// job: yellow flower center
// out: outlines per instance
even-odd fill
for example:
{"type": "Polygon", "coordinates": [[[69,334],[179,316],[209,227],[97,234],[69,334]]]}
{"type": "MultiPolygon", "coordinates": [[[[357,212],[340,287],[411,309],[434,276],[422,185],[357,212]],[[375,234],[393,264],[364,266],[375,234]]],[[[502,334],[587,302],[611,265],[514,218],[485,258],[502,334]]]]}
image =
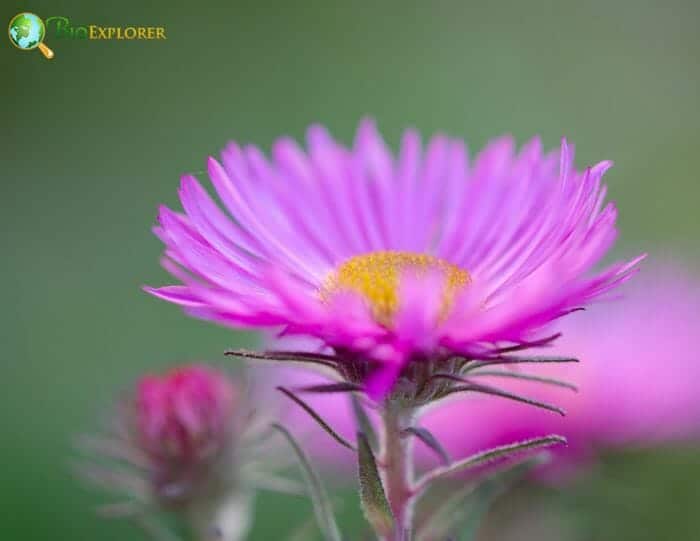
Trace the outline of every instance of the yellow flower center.
{"type": "Polygon", "coordinates": [[[320,298],[327,302],[334,294],[344,291],[352,291],[360,294],[369,302],[375,319],[383,325],[390,325],[399,305],[399,283],[402,276],[411,273],[419,277],[437,271],[444,276],[443,288],[442,292],[427,292],[427,294],[439,294],[442,298],[441,316],[445,317],[452,306],[456,294],[472,281],[468,272],[442,259],[430,255],[398,251],[378,251],[352,257],[343,263],[326,278],[319,291],[320,298]]]}

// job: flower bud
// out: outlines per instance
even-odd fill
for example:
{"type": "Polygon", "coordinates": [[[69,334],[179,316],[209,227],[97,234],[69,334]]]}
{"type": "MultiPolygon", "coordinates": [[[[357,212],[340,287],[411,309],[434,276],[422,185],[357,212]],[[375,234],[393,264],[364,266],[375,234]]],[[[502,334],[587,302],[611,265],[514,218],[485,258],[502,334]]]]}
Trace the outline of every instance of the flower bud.
{"type": "Polygon", "coordinates": [[[272,443],[265,408],[250,409],[248,392],[229,375],[203,365],[188,365],[161,375],[148,375],[141,378],[115,411],[115,415],[107,433],[102,436],[82,439],[81,449],[90,455],[90,460],[79,465],[79,474],[92,483],[127,498],[99,508],[105,516],[131,518],[150,530],[160,527],[157,511],[168,511],[201,541],[238,541],[245,536],[250,525],[255,490],[262,487],[273,491],[299,493],[299,487],[294,481],[275,475],[274,471],[283,462],[272,443]]]}
{"type": "Polygon", "coordinates": [[[231,381],[223,375],[207,367],[194,365],[176,369],[163,376],[144,376],[138,384],[134,405],[137,444],[149,460],[152,472],[153,489],[161,500],[174,503],[188,498],[190,492],[200,489],[203,481],[209,481],[201,478],[221,457],[230,446],[236,420],[235,409],[237,393],[231,381]]]}

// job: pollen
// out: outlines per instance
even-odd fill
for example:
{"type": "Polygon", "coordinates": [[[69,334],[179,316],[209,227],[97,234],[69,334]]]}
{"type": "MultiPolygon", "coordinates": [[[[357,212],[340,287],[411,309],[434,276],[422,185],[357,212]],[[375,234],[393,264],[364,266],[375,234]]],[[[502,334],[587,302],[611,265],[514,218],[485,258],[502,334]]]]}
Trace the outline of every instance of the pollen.
{"type": "Polygon", "coordinates": [[[352,257],[343,263],[325,279],[319,291],[319,295],[322,301],[327,302],[338,292],[349,291],[361,294],[370,305],[375,319],[383,325],[390,326],[400,304],[399,293],[399,284],[401,277],[411,273],[419,277],[434,272],[442,273],[444,277],[442,291],[426,292],[426,295],[438,295],[442,297],[441,317],[446,317],[454,302],[456,294],[472,281],[468,271],[437,257],[425,254],[397,251],[378,251],[352,257]]]}

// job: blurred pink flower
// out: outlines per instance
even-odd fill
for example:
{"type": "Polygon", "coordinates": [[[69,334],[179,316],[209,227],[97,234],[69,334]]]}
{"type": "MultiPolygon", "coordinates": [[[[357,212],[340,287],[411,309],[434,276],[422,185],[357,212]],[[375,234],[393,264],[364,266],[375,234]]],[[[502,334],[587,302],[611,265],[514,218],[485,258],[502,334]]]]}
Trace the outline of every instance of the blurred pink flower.
{"type": "Polygon", "coordinates": [[[593,270],[616,240],[616,208],[606,200],[602,177],[612,164],[606,160],[579,172],[575,169],[573,147],[563,141],[560,150],[546,153],[537,137],[517,151],[512,137],[497,138],[470,160],[464,143],[438,134],[423,147],[418,132],[406,130],[397,156],[393,156],[371,120],[361,122],[354,144],[349,149],[333,139],[322,126],[312,126],[308,132],[306,152],[288,137],[275,142],[270,160],[257,147],[231,144],[222,152],[222,164],[210,157],[207,171],[225,212],[192,175],[183,176],[179,192],[184,214],[161,206],[155,232],[165,245],[164,267],[182,284],[145,289],[154,295],[183,307],[191,315],[234,327],[281,328],[285,334],[317,338],[334,351],[342,368],[375,397],[382,397],[408,369],[409,362],[444,366],[453,355],[472,358],[487,355],[502,345],[523,344],[543,337],[544,327],[557,318],[600,297],[631,276],[639,259],[617,263],[602,271],[593,270]]]}
{"type": "MultiPolygon", "coordinates": [[[[446,400],[429,409],[419,424],[432,431],[454,460],[497,445],[552,433],[567,436],[569,446],[552,448],[556,458],[549,473],[562,473],[591,459],[601,450],[626,446],[645,446],[693,441],[700,436],[700,284],[680,272],[668,269],[655,272],[652,268],[649,273],[625,288],[624,302],[610,302],[566,319],[560,326],[563,335],[552,352],[576,352],[581,362],[573,364],[517,365],[511,371],[566,380],[578,386],[578,392],[502,377],[481,377],[479,381],[564,407],[567,417],[495,397],[476,395],[446,400]]],[[[301,412],[292,412],[289,421],[306,427],[311,450],[328,463],[344,468],[348,456],[301,412]]],[[[350,437],[354,431],[351,410],[345,396],[308,396],[308,401],[341,433],[350,437]]],[[[436,460],[419,442],[419,453],[423,460],[436,460]]],[[[299,372],[290,376],[306,383],[315,379],[299,372]]]]}
{"type": "Polygon", "coordinates": [[[171,538],[157,514],[166,510],[192,531],[192,538],[238,541],[244,538],[251,523],[253,494],[260,488],[282,492],[298,492],[298,484],[275,472],[288,464],[269,431],[270,417],[263,404],[252,411],[247,388],[235,377],[205,365],[197,364],[178,367],[162,375],[148,375],[141,378],[119,403],[108,427],[100,434],[81,438],[79,448],[84,457],[76,466],[79,475],[92,484],[119,495],[121,500],[101,506],[100,510],[105,516],[133,518],[153,535],[152,528],[163,529],[162,538],[171,538]]]}
{"type": "Polygon", "coordinates": [[[236,392],[230,380],[222,374],[208,367],[195,365],[178,368],[162,376],[145,376],[139,381],[135,400],[138,441],[142,449],[150,460],[159,483],[170,483],[185,470],[199,467],[215,458],[228,443],[232,428],[236,392]]]}

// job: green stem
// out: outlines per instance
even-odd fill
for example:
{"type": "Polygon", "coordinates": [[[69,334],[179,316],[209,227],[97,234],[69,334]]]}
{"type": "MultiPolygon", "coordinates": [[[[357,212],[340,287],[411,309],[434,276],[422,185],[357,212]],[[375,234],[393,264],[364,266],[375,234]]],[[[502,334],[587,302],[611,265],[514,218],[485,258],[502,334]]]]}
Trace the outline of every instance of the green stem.
{"type": "Polygon", "coordinates": [[[414,495],[413,484],[414,471],[412,453],[412,438],[404,437],[403,430],[411,425],[413,414],[412,410],[401,409],[387,405],[382,417],[383,427],[381,442],[381,460],[385,490],[396,524],[392,539],[386,541],[403,541],[412,528],[414,495]]]}

